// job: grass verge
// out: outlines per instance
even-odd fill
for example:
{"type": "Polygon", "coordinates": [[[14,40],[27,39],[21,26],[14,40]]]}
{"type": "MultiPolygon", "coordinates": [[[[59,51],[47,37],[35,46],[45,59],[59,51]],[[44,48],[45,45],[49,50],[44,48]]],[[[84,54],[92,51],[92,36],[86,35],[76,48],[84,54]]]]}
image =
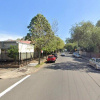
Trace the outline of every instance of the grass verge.
{"type": "Polygon", "coordinates": [[[42,63],[35,66],[35,68],[39,68],[40,66],[44,64],[44,62],[42,62],[42,63]]]}

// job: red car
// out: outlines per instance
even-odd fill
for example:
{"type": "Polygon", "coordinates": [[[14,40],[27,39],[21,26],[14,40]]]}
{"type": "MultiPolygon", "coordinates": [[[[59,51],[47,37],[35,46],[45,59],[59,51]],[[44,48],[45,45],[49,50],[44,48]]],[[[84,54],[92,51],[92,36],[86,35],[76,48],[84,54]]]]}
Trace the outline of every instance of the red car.
{"type": "Polygon", "coordinates": [[[55,62],[56,61],[56,57],[53,55],[49,55],[47,59],[47,62],[55,62]]]}

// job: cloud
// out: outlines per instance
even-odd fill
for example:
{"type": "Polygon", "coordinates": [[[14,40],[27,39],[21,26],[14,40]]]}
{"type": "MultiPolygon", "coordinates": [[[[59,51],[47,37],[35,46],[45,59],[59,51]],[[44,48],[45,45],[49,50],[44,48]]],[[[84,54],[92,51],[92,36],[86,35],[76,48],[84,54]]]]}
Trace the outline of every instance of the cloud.
{"type": "Polygon", "coordinates": [[[17,35],[13,33],[14,34],[7,32],[0,32],[0,41],[2,41],[10,39],[15,40],[19,38],[22,38],[24,36],[17,35]]]}

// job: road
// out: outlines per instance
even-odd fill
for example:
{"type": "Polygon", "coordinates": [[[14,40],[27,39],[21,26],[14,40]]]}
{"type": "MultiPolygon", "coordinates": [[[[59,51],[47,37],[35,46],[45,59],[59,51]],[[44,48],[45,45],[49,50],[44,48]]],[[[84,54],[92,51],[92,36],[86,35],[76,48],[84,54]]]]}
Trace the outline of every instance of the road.
{"type": "MultiPolygon", "coordinates": [[[[21,83],[10,91],[0,98],[0,100],[100,100],[100,71],[96,70],[93,68],[89,66],[87,61],[80,58],[74,58],[69,54],[68,54],[64,57],[59,56],[56,62],[54,63],[48,64],[43,68],[37,72],[33,74],[28,78],[21,83]]],[[[17,78],[16,80],[18,80],[17,78]]],[[[2,85],[4,85],[3,83],[2,85]]]]}

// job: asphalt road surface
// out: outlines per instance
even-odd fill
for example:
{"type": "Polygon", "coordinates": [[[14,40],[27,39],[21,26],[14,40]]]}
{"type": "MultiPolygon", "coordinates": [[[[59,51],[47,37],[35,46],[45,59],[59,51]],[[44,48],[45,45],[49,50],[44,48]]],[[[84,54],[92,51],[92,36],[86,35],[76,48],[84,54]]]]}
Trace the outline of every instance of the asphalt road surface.
{"type": "MultiPolygon", "coordinates": [[[[61,57],[60,55],[55,63],[46,64],[46,66],[37,72],[33,74],[28,78],[21,83],[10,91],[0,98],[0,100],[100,100],[100,71],[96,70],[88,65],[88,61],[84,60],[80,58],[73,58],[70,54],[66,54],[66,56],[61,57]]],[[[0,85],[1,87],[1,82],[0,85]]]]}

